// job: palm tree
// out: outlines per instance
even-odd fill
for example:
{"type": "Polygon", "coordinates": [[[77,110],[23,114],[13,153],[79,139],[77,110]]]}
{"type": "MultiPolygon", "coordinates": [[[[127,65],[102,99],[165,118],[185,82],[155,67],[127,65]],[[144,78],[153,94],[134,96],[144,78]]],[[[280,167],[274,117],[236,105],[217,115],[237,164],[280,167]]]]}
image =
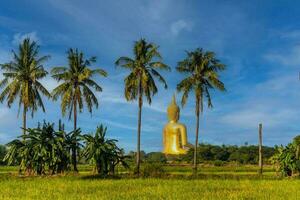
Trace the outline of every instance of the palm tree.
{"type": "Polygon", "coordinates": [[[161,62],[162,58],[158,50],[159,47],[152,43],[147,43],[145,39],[141,39],[135,42],[134,49],[133,47],[134,58],[125,57],[121,57],[115,62],[116,66],[120,66],[130,70],[130,74],[124,79],[125,85],[125,97],[127,101],[138,100],[138,105],[139,109],[138,116],[137,146],[137,156],[136,161],[137,169],[137,173],[139,176],[140,162],[140,146],[141,124],[141,117],[143,101],[143,97],[145,96],[149,104],[151,104],[151,98],[156,94],[158,90],[155,83],[154,78],[157,78],[164,86],[166,90],[167,86],[166,82],[157,70],[170,70],[170,68],[165,64],[161,62]]]}
{"type": "MultiPolygon", "coordinates": [[[[58,97],[61,97],[61,107],[62,113],[64,116],[69,109],[69,118],[70,120],[73,112],[74,128],[74,132],[77,128],[77,110],[79,107],[79,112],[82,112],[83,107],[83,103],[85,102],[88,110],[91,114],[93,106],[97,106],[95,107],[98,108],[98,102],[97,98],[93,92],[92,89],[98,92],[102,92],[102,88],[92,79],[95,75],[98,75],[106,77],[107,73],[101,69],[91,69],[89,68],[92,64],[96,62],[96,57],[92,57],[86,60],[83,53],[78,51],[78,49],[71,49],[67,52],[68,56],[68,67],[57,67],[53,68],[51,72],[53,78],[62,83],[53,90],[52,94],[54,99],[57,100],[58,97]]],[[[76,148],[72,148],[72,155],[74,171],[78,171],[77,169],[76,152],[76,148]]]]}
{"type": "Polygon", "coordinates": [[[12,51],[13,55],[13,60],[9,63],[1,64],[1,69],[5,71],[3,72],[4,79],[0,83],[0,88],[4,88],[0,96],[0,100],[1,104],[5,99],[9,108],[18,98],[19,109],[18,114],[22,105],[23,107],[23,134],[26,135],[26,123],[27,111],[31,111],[32,117],[34,112],[40,107],[42,108],[43,112],[45,112],[45,108],[43,103],[41,94],[42,94],[49,98],[50,94],[44,86],[39,81],[47,75],[47,71],[43,68],[43,63],[49,59],[49,56],[39,56],[39,46],[35,41],[31,41],[29,38],[25,38],[19,46],[18,52],[12,51]]]}
{"type": "Polygon", "coordinates": [[[179,62],[178,61],[177,71],[187,75],[177,86],[178,92],[183,92],[181,103],[184,107],[188,98],[189,92],[194,92],[196,104],[195,111],[196,116],[197,120],[196,125],[196,135],[194,151],[194,173],[197,174],[197,147],[198,143],[199,123],[199,116],[203,111],[203,103],[205,98],[210,109],[212,106],[212,102],[210,92],[210,90],[215,89],[225,91],[224,83],[220,81],[218,72],[225,70],[225,65],[215,58],[215,54],[216,53],[197,48],[194,52],[187,52],[187,58],[179,62]]]}

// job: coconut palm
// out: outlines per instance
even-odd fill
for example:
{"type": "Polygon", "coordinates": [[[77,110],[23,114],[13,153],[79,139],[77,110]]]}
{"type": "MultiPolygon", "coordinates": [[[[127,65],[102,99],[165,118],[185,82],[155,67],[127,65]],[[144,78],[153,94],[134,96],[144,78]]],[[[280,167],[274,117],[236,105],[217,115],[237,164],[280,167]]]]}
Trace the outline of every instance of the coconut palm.
{"type": "Polygon", "coordinates": [[[140,164],[140,146],[141,124],[141,117],[143,101],[143,97],[147,97],[146,98],[149,104],[151,104],[152,98],[158,91],[154,78],[157,78],[164,86],[166,90],[167,84],[163,77],[159,74],[158,70],[170,70],[170,68],[165,64],[161,62],[162,58],[158,50],[159,47],[152,43],[147,43],[145,39],[140,40],[135,42],[133,50],[134,56],[133,58],[125,57],[121,57],[115,62],[116,66],[120,66],[130,70],[130,74],[124,79],[125,85],[125,97],[127,101],[138,100],[138,105],[139,109],[138,116],[137,146],[137,154],[136,161],[137,169],[137,174],[139,174],[140,164]]]}
{"type": "Polygon", "coordinates": [[[40,107],[42,108],[43,112],[45,112],[45,108],[42,99],[42,94],[49,98],[50,94],[40,81],[43,78],[47,75],[47,71],[43,68],[43,63],[49,59],[49,56],[39,56],[39,46],[35,41],[31,41],[29,38],[25,38],[19,46],[18,52],[12,51],[13,55],[13,60],[10,62],[5,64],[1,64],[1,68],[4,72],[3,73],[4,79],[0,83],[0,88],[4,88],[0,96],[0,100],[1,104],[5,99],[9,108],[17,99],[19,108],[19,112],[23,105],[23,134],[26,134],[26,124],[27,112],[31,111],[32,116],[35,111],[40,107]]]}
{"type": "Polygon", "coordinates": [[[207,104],[210,109],[212,106],[212,102],[210,92],[213,89],[217,89],[225,92],[224,84],[220,81],[219,76],[219,72],[225,69],[225,65],[221,63],[215,56],[215,52],[205,51],[199,48],[191,52],[187,52],[187,58],[179,62],[178,61],[177,71],[186,75],[186,76],[177,86],[177,91],[183,93],[181,102],[183,107],[185,105],[188,98],[189,92],[194,92],[196,105],[195,109],[196,119],[196,134],[194,150],[194,173],[197,173],[197,147],[198,143],[199,123],[200,113],[204,112],[203,111],[203,104],[205,99],[207,100],[207,104]]]}
{"type": "MultiPolygon", "coordinates": [[[[61,96],[61,106],[62,114],[65,115],[68,109],[69,113],[69,118],[70,120],[73,112],[74,128],[74,132],[77,128],[77,114],[79,108],[79,112],[82,112],[83,108],[83,104],[85,103],[88,110],[91,114],[94,106],[98,109],[98,101],[93,91],[93,89],[98,92],[102,92],[102,88],[93,79],[95,75],[98,75],[106,77],[107,73],[101,69],[93,69],[89,68],[92,64],[96,62],[96,57],[92,57],[86,60],[83,53],[78,51],[78,49],[71,49],[67,52],[68,56],[68,67],[57,67],[53,68],[51,72],[54,79],[62,83],[54,89],[52,93],[54,99],[56,100],[61,96]]],[[[78,171],[77,169],[76,152],[76,148],[72,148],[72,155],[74,171],[78,171]]]]}

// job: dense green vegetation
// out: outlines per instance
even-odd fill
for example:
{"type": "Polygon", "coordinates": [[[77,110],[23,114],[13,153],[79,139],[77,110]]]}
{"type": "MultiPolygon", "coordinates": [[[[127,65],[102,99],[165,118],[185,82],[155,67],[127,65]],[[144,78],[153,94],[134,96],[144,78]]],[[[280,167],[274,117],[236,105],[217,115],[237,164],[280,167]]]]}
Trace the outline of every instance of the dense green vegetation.
{"type": "Polygon", "coordinates": [[[110,173],[113,175],[115,173],[115,169],[120,163],[124,167],[129,168],[128,164],[125,162],[125,158],[123,149],[120,149],[116,144],[117,140],[109,139],[105,139],[107,128],[102,126],[97,127],[95,135],[91,135],[87,134],[82,136],[84,140],[85,147],[82,153],[83,157],[88,161],[89,161],[95,165],[95,170],[98,174],[102,175],[106,175],[110,173]]]}
{"type": "Polygon", "coordinates": [[[119,163],[127,167],[123,150],[116,145],[117,140],[110,140],[105,138],[106,130],[102,125],[97,128],[95,135],[87,134],[82,135],[79,128],[67,134],[61,127],[57,132],[54,128],[54,124],[44,122],[43,125],[33,129],[26,129],[27,134],[21,136],[20,139],[16,139],[7,144],[8,150],[3,160],[10,165],[19,165],[19,175],[23,172],[27,175],[46,175],[63,174],[70,170],[70,166],[72,159],[71,157],[73,148],[75,148],[77,153],[82,149],[80,148],[84,146],[82,154],[86,161],[90,161],[95,167],[95,171],[102,176],[108,175],[109,173],[114,174],[115,168],[119,163]],[[80,144],[84,141],[85,145],[80,144]]]}
{"type": "Polygon", "coordinates": [[[300,136],[296,136],[291,143],[290,143],[286,146],[285,147],[281,145],[282,146],[276,147],[276,150],[274,155],[273,155],[271,159],[272,163],[276,166],[278,172],[279,170],[283,176],[298,176],[300,172],[300,162],[299,158],[300,148],[300,136]]]}
{"type": "MultiPolygon", "coordinates": [[[[198,163],[206,163],[218,165],[225,165],[229,163],[248,164],[258,164],[258,146],[252,145],[239,146],[233,145],[220,145],[222,146],[207,144],[199,144],[197,151],[197,155],[198,163]]],[[[166,156],[160,152],[155,152],[145,153],[143,150],[141,153],[141,159],[143,162],[160,163],[167,163],[167,161],[170,163],[183,163],[187,164],[193,162],[194,150],[190,149],[186,155],[176,156],[166,156]]],[[[265,164],[271,164],[270,158],[274,155],[275,151],[274,147],[263,146],[263,156],[265,164]]],[[[133,160],[135,155],[134,152],[129,152],[128,156],[133,160]]]]}
{"type": "Polygon", "coordinates": [[[6,146],[0,144],[0,165],[4,165],[5,163],[3,160],[7,152],[6,146]]]}

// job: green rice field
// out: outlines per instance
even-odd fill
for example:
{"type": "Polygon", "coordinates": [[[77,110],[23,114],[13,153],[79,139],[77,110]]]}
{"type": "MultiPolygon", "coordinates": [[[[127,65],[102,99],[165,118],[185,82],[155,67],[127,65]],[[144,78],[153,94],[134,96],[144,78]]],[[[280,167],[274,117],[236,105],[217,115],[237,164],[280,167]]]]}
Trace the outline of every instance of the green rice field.
{"type": "Polygon", "coordinates": [[[80,166],[80,173],[76,175],[72,174],[61,176],[28,177],[18,176],[16,167],[0,167],[0,199],[104,199],[272,199],[300,199],[300,180],[288,178],[279,178],[271,167],[266,167],[264,175],[261,177],[257,175],[257,168],[254,166],[224,166],[220,167],[206,166],[202,166],[197,177],[191,177],[191,171],[189,166],[164,166],[168,176],[161,178],[135,178],[128,176],[120,169],[118,177],[104,179],[91,175],[91,166],[80,166]]]}

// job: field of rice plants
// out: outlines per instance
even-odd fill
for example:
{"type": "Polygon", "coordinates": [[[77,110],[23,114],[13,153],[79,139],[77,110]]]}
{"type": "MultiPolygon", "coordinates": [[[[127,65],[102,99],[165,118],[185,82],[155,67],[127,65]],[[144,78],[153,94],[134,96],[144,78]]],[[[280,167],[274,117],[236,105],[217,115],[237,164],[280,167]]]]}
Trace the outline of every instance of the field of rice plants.
{"type": "Polygon", "coordinates": [[[124,175],[114,178],[108,178],[104,179],[96,176],[92,176],[90,166],[80,166],[80,173],[76,175],[72,174],[68,174],[64,176],[38,177],[18,177],[16,167],[0,167],[0,199],[104,199],[273,199],[300,199],[300,180],[294,179],[284,179],[277,177],[271,166],[266,168],[266,172],[263,177],[258,177],[256,167],[252,166],[225,166],[219,167],[207,166],[200,168],[198,177],[193,179],[190,175],[191,172],[189,166],[166,166],[165,171],[170,175],[162,178],[134,178],[124,175]]]}

